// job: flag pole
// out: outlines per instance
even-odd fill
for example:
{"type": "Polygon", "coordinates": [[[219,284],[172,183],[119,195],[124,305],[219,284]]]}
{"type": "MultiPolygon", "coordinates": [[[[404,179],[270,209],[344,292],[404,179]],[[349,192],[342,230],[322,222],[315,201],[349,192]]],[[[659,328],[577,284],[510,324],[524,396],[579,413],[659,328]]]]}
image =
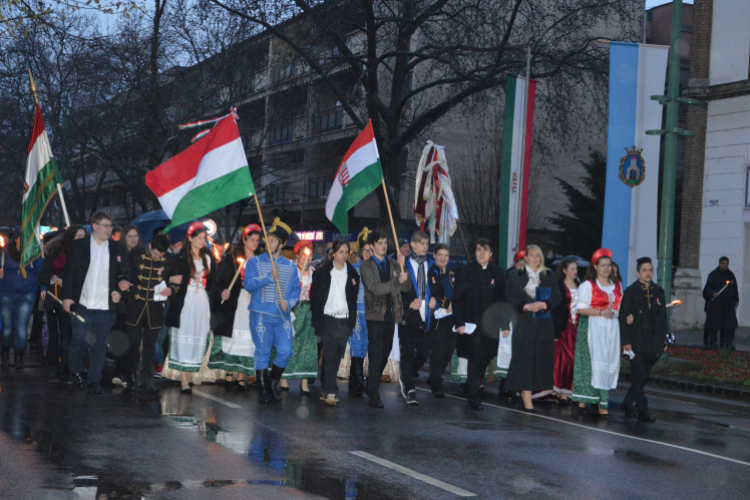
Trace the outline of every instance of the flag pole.
{"type": "MultiPolygon", "coordinates": [[[[383,189],[390,221],[391,226],[394,238],[394,243],[396,246],[396,252],[399,252],[398,244],[398,240],[393,218],[390,206],[388,193],[384,178],[385,177],[381,177],[381,184],[383,189]]],[[[401,271],[403,274],[404,270],[403,264],[400,263],[401,271]]]]}
{"type": "MultiPolygon", "coordinates": [[[[58,184],[57,188],[64,216],[66,223],[66,227],[70,227],[70,221],[65,202],[63,197],[62,188],[62,184],[58,184]]],[[[37,92],[37,88],[30,69],[30,67],[28,70],[30,86],[30,89],[34,98],[36,106],[39,106],[39,104],[37,92]]]]}
{"type": "MultiPolygon", "coordinates": [[[[259,201],[256,194],[253,195],[258,212],[259,217],[263,231],[268,253],[271,261],[272,269],[275,270],[275,267],[273,255],[271,254],[269,241],[260,207],[259,201]]],[[[279,282],[278,280],[275,280],[280,298],[280,300],[284,300],[282,294],[279,282]]]]}

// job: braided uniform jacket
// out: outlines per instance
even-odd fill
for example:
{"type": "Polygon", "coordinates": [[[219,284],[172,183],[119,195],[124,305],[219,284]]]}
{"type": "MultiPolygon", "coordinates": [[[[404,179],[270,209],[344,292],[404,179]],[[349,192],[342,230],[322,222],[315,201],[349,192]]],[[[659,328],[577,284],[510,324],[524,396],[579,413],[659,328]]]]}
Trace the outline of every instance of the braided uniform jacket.
{"type": "Polygon", "coordinates": [[[126,322],[128,326],[135,326],[141,324],[146,325],[151,329],[161,328],[163,324],[163,312],[166,301],[154,301],[154,287],[163,281],[172,289],[172,295],[176,294],[179,289],[179,285],[169,284],[169,277],[179,273],[171,259],[169,260],[164,256],[156,260],[150,256],[146,248],[140,248],[133,251],[132,260],[132,285],[128,293],[126,322]]]}

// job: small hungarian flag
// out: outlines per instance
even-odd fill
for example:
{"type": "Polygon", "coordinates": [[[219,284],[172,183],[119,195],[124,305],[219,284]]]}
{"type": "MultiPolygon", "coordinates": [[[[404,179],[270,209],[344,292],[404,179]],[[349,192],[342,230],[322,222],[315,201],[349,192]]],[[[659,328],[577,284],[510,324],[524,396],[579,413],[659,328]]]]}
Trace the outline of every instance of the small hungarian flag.
{"type": "Polygon", "coordinates": [[[344,236],[348,231],[348,211],[381,184],[383,177],[382,169],[371,121],[358,136],[350,147],[342,160],[332,184],[326,204],[326,215],[344,236]]]}
{"type": "Polygon", "coordinates": [[[165,232],[184,223],[206,215],[255,194],[255,190],[245,151],[233,113],[218,121],[208,134],[185,150],[146,174],[145,182],[158,198],[163,209],[171,221],[165,232]]]}
{"type": "Polygon", "coordinates": [[[24,189],[22,200],[21,249],[21,266],[25,277],[25,267],[42,254],[42,248],[39,241],[39,233],[38,229],[41,218],[47,206],[57,192],[57,186],[61,179],[52,151],[40,108],[37,103],[35,110],[35,115],[31,139],[29,144],[24,189]]]}

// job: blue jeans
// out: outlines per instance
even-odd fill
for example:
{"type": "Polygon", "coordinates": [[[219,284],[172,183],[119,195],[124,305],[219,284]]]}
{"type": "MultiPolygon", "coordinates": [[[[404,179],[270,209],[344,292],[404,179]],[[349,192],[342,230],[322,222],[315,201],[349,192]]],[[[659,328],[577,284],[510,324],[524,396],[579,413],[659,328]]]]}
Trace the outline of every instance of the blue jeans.
{"type": "Polygon", "coordinates": [[[357,323],[354,328],[352,336],[349,337],[350,353],[351,357],[365,358],[368,350],[368,338],[367,325],[364,312],[357,312],[357,323]]]}
{"type": "Polygon", "coordinates": [[[20,354],[24,351],[26,346],[28,326],[32,314],[36,296],[36,292],[20,293],[9,293],[5,292],[0,297],[0,314],[2,315],[3,325],[1,342],[1,346],[6,349],[10,347],[13,333],[15,330],[15,346],[16,352],[20,354]]]}
{"type": "Polygon", "coordinates": [[[78,305],[77,313],[86,321],[82,323],[78,318],[72,317],[72,338],[69,351],[69,373],[77,374],[83,372],[83,362],[87,351],[89,355],[89,364],[87,381],[89,385],[101,382],[103,367],[106,353],[108,337],[116,318],[116,314],[107,310],[94,310],[78,305]]]}

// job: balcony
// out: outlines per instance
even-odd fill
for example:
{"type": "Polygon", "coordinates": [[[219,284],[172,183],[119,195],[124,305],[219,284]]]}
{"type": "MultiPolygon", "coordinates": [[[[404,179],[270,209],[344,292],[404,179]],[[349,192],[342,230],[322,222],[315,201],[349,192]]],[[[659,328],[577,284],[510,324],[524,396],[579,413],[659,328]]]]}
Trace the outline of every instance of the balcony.
{"type": "Polygon", "coordinates": [[[316,134],[344,128],[344,112],[342,106],[337,106],[335,107],[324,110],[314,115],[313,120],[313,133],[316,134]]]}

